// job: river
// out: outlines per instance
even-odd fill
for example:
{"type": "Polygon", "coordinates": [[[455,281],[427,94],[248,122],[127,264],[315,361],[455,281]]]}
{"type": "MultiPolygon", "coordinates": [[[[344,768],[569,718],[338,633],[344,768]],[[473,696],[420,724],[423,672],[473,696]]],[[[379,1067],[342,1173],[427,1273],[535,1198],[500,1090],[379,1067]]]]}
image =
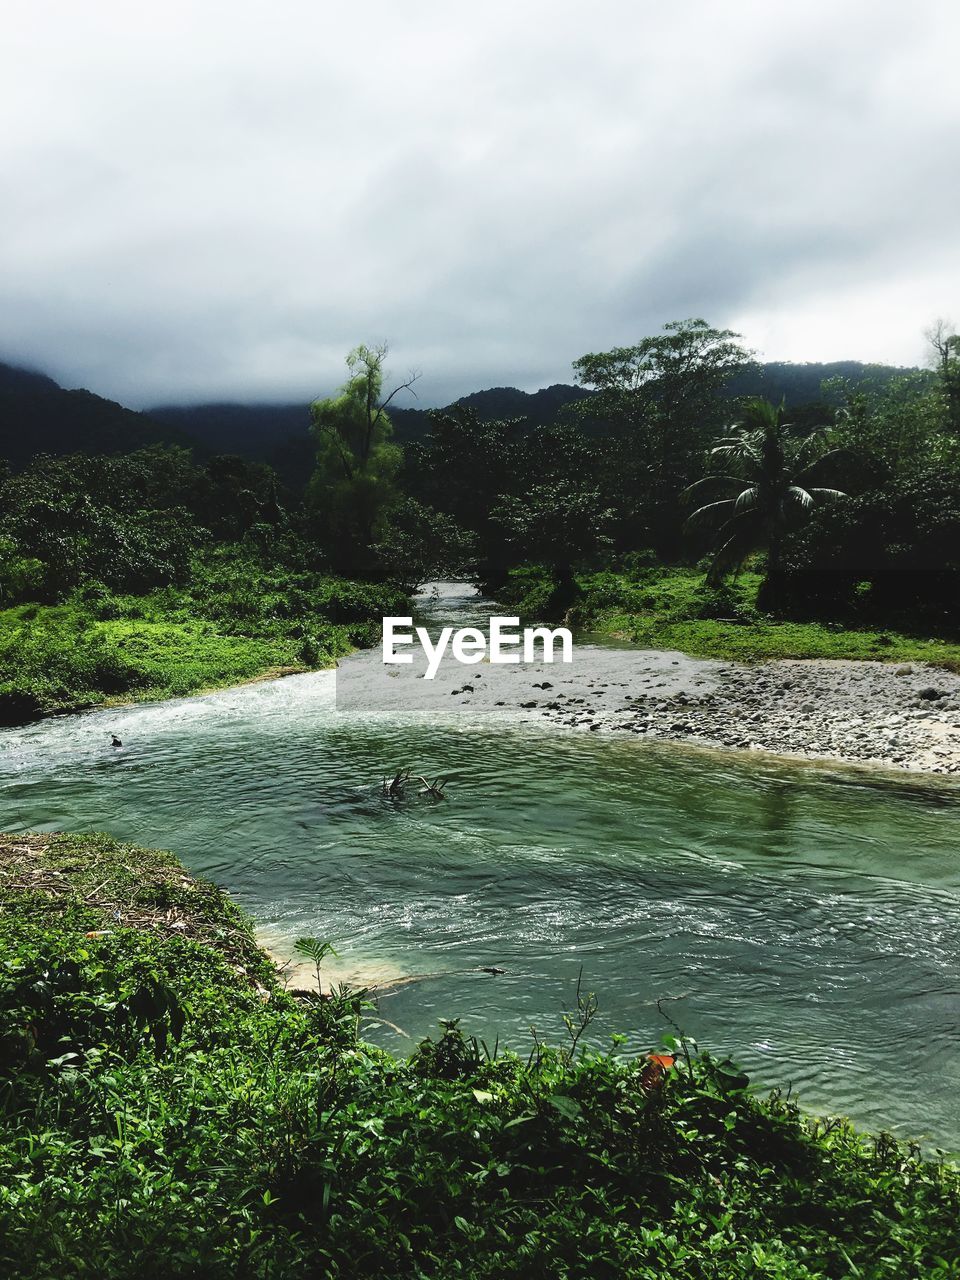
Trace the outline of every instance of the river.
{"type": "MultiPolygon", "coordinates": [[[[191,870],[223,884],[254,917],[265,940],[284,953],[303,932],[332,941],[340,954],[327,976],[358,981],[427,974],[380,997],[380,1014],[395,1026],[370,1025],[370,1038],[405,1053],[443,1018],[459,1018],[466,1030],[526,1052],[532,1035],[559,1041],[580,973],[601,1007],[590,1034],[600,1044],[622,1031],[628,1049],[651,1049],[669,1027],[656,1005],[706,1048],[734,1055],[760,1082],[787,1087],[811,1110],[846,1113],[860,1123],[960,1151],[960,815],[955,790],[899,785],[885,776],[645,743],[523,722],[506,706],[486,714],[443,713],[342,694],[382,674],[376,652],[348,659],[339,678],[332,672],[308,674],[173,702],[101,710],[0,731],[0,830],[105,830],[122,839],[173,849],[191,870]],[[401,803],[383,797],[380,779],[400,767],[449,778],[446,800],[434,801],[410,789],[401,803]],[[109,746],[112,731],[125,741],[121,751],[109,746]]],[[[420,606],[430,623],[482,621],[491,606],[450,585],[420,606]]],[[[580,645],[573,666],[616,662],[616,649],[580,645]]]]}

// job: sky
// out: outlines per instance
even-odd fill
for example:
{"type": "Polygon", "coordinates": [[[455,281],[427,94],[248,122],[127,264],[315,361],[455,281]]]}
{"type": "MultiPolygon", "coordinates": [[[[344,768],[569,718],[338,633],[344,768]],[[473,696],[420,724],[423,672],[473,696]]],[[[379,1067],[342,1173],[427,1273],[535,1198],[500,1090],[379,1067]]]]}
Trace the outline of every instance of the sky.
{"type": "Polygon", "coordinates": [[[592,0],[492,0],[470,5],[433,0],[167,2],[158,7],[99,0],[13,0],[0,44],[0,356],[137,407],[216,400],[289,401],[324,395],[345,378],[344,355],[357,343],[389,342],[388,367],[400,382],[415,368],[423,407],[482,387],[570,382],[577,356],[637,341],[670,320],[696,316],[737,331],[763,359],[924,362],[923,330],[937,317],[960,319],[959,4],[937,0],[810,0],[794,5],[746,0],[592,0]]]}

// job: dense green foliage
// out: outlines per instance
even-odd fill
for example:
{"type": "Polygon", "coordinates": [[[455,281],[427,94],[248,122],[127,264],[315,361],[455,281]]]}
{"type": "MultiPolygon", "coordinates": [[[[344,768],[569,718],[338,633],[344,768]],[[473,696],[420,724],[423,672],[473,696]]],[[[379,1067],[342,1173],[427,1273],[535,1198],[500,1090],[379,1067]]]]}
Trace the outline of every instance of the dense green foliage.
{"type": "Polygon", "coordinates": [[[396,397],[417,375],[390,387],[385,348],[357,347],[348,358],[348,379],[338,393],[311,406],[315,472],[304,494],[286,490],[271,466],[234,455],[206,457],[163,445],[103,455],[40,456],[0,479],[0,711],[7,719],[108,698],[182,693],[271,671],[323,664],[374,635],[377,618],[400,609],[404,591],[435,576],[470,576],[543,616],[605,617],[602,625],[639,639],[732,656],[793,651],[855,656],[872,647],[861,636],[901,634],[884,656],[900,656],[931,635],[952,644],[960,635],[960,438],[956,432],[960,358],[955,337],[943,327],[934,333],[934,368],[922,374],[861,367],[824,385],[818,399],[785,415],[771,404],[730,398],[758,372],[735,334],[689,319],[631,345],[577,359],[578,394],[554,387],[540,397],[533,420],[489,418],[490,396],[506,409],[525,404],[521,392],[470,398],[449,410],[431,412],[404,448],[392,436],[396,397]],[[578,598],[591,574],[612,573],[629,585],[631,563],[691,568],[712,548],[695,525],[720,515],[726,533],[713,548],[711,587],[732,570],[766,568],[761,617],[737,621],[670,615],[578,598]],[[513,581],[525,564],[536,581],[541,565],[550,585],[527,594],[513,581]],[[821,426],[830,438],[830,458],[817,461],[821,426]],[[690,488],[701,495],[701,509],[691,521],[690,488]],[[831,631],[837,623],[852,632],[847,645],[831,631]],[[702,504],[708,486],[718,501],[702,504]]]}
{"type": "MultiPolygon", "coordinates": [[[[405,486],[467,531],[476,542],[476,571],[495,591],[513,593],[508,579],[526,561],[545,565],[553,576],[553,589],[538,596],[540,610],[557,613],[570,607],[573,578],[606,567],[615,571],[638,555],[660,564],[693,565],[712,548],[690,516],[690,488],[727,529],[712,560],[714,580],[741,567],[751,554],[763,555],[768,577],[763,606],[784,619],[957,638],[960,633],[960,441],[955,422],[955,384],[960,386],[960,356],[953,338],[944,339],[936,370],[898,375],[865,367],[856,382],[836,377],[824,385],[822,399],[786,414],[768,401],[731,402],[728,389],[748,376],[747,354],[730,333],[688,320],[634,346],[583,357],[574,367],[595,393],[570,406],[566,425],[533,427],[518,421],[484,421],[466,408],[432,415],[431,430],[406,451],[405,486]]],[[[728,652],[742,652],[739,636],[728,652]]]]}
{"type": "Polygon", "coordinates": [[[401,588],[333,578],[320,547],[307,537],[268,468],[233,457],[214,458],[199,466],[184,449],[156,447],[121,456],[41,458],[0,485],[0,618],[0,718],[9,720],[119,697],[165,697],[230,683],[269,672],[328,665],[355,645],[371,641],[377,618],[400,607],[405,596],[401,588]]]}
{"type": "Polygon", "coordinates": [[[195,562],[190,581],[182,588],[168,587],[143,595],[115,595],[98,584],[87,585],[58,605],[20,605],[0,612],[0,719],[17,720],[41,713],[126,697],[164,698],[235,683],[262,675],[327,666],[356,646],[374,642],[380,617],[403,607],[404,593],[395,588],[338,579],[281,562],[268,564],[249,548],[218,548],[195,562]]]}
{"type": "MultiPolygon", "coordinates": [[[[588,631],[634,642],[646,648],[679,650],[695,656],[751,661],[794,658],[820,658],[929,663],[960,672],[960,642],[926,636],[922,627],[890,628],[878,624],[868,593],[863,593],[862,612],[845,623],[794,620],[769,614],[758,604],[765,578],[752,570],[712,588],[698,568],[664,568],[632,556],[617,568],[577,574],[577,601],[568,611],[568,620],[588,631]]],[[[542,616],[549,607],[556,586],[547,566],[529,565],[512,571],[501,592],[501,598],[529,616],[542,616]]]]}
{"type": "Polygon", "coordinates": [[[491,1052],[450,1023],[404,1062],[364,1043],[362,1030],[375,1011],[363,993],[342,991],[328,998],[284,991],[254,946],[242,917],[216,890],[188,879],[173,859],[97,837],[0,838],[2,964],[0,968],[0,1271],[30,1278],[371,1276],[504,1277],[777,1277],[794,1280],[861,1275],[872,1280],[955,1276],[960,1240],[960,1173],[885,1138],[863,1139],[844,1122],[811,1122],[783,1096],[759,1096],[738,1070],[668,1036],[662,1065],[575,1044],[591,1001],[581,997],[559,1048],[533,1042],[528,1056],[491,1052]]]}
{"type": "Polygon", "coordinates": [[[701,464],[704,453],[730,410],[721,393],[731,378],[746,368],[751,356],[732,331],[714,329],[701,319],[667,323],[661,332],[634,345],[583,356],[573,364],[578,381],[598,394],[574,406],[580,421],[604,421],[615,444],[608,472],[611,485],[626,515],[646,523],[648,542],[662,555],[676,554],[680,530],[679,495],[701,464]]]}
{"type": "Polygon", "coordinates": [[[398,496],[395,483],[402,459],[401,451],[392,441],[392,427],[386,409],[393,394],[383,397],[383,365],[386,347],[373,349],[360,345],[346,357],[350,376],[337,395],[314,403],[311,410],[313,432],[317,448],[317,464],[307,494],[313,521],[323,543],[329,548],[337,567],[350,571],[369,570],[375,566],[373,547],[386,533],[388,515],[398,496]]]}
{"type": "Polygon", "coordinates": [[[780,577],[784,540],[807,520],[818,505],[848,497],[838,488],[824,487],[824,478],[846,458],[843,450],[826,450],[820,432],[799,434],[785,423],[785,411],[764,400],[750,400],[742,408],[740,420],[710,451],[709,459],[716,467],[685,491],[685,498],[703,503],[694,510],[687,521],[687,528],[705,527],[714,531],[715,547],[707,577],[708,586],[717,586],[730,571],[739,571],[752,553],[762,550],[767,553],[768,575],[775,583],[780,577]]]}

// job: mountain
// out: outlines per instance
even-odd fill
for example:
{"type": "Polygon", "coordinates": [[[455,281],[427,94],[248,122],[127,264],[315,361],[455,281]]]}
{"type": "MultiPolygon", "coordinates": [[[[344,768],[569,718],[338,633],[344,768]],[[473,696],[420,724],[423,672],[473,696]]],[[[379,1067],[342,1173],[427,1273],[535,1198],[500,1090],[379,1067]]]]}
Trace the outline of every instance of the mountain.
{"type": "Polygon", "coordinates": [[[731,379],[725,393],[731,397],[750,396],[761,396],[777,404],[783,399],[790,408],[816,403],[829,403],[832,397],[825,398],[821,392],[821,382],[839,378],[857,384],[867,384],[879,390],[896,378],[918,372],[915,368],[900,367],[854,361],[839,361],[823,363],[770,362],[754,365],[731,379]]]}
{"type": "MultiPolygon", "coordinates": [[[[284,482],[296,488],[304,483],[314,463],[307,405],[292,403],[261,405],[219,403],[194,406],[161,406],[140,414],[85,390],[64,390],[44,374],[0,363],[0,456],[17,469],[36,453],[125,452],[156,442],[187,444],[203,455],[234,453],[273,465],[284,482]]],[[[795,364],[778,361],[755,365],[730,380],[726,393],[732,397],[760,395],[798,410],[808,405],[807,415],[816,419],[823,403],[821,382],[838,377],[879,387],[899,376],[916,370],[851,361],[795,364]]],[[[563,407],[593,394],[577,385],[558,384],[530,393],[510,387],[497,387],[471,393],[454,402],[474,410],[481,419],[524,418],[533,427],[555,422],[563,407]]],[[[400,443],[421,438],[429,429],[429,410],[391,408],[390,413],[400,443]]]]}
{"type": "MultiPolygon", "coordinates": [[[[590,397],[592,393],[584,388],[562,384],[555,384],[531,393],[511,387],[498,387],[471,393],[459,398],[454,404],[473,410],[481,420],[524,418],[532,428],[554,423],[562,408],[567,404],[590,397]]],[[[390,417],[399,441],[421,438],[429,429],[429,410],[390,408],[390,417]]]]}
{"type": "Polygon", "coordinates": [[[216,403],[196,406],[163,406],[147,410],[150,419],[169,430],[190,436],[204,452],[212,454],[237,454],[273,465],[282,481],[294,487],[302,485],[312,469],[315,449],[308,433],[310,418],[307,404],[288,404],[246,405],[238,403],[216,403]]]}
{"type": "Polygon", "coordinates": [[[287,437],[306,434],[310,421],[308,405],[300,404],[247,405],[240,403],[214,403],[195,406],[160,406],[146,411],[152,421],[191,436],[213,453],[244,453],[264,459],[287,437]]]}
{"type": "MultiPolygon", "coordinates": [[[[731,398],[762,396],[776,403],[785,400],[788,407],[795,409],[811,406],[811,418],[833,398],[822,395],[821,382],[840,377],[858,384],[868,383],[879,388],[898,376],[917,372],[913,369],[851,361],[804,363],[771,362],[751,366],[730,380],[724,394],[731,398]]],[[[556,384],[532,393],[502,387],[476,392],[460,398],[456,403],[473,409],[482,420],[525,418],[531,427],[553,423],[566,405],[588,398],[594,393],[580,386],[565,384],[556,384]]],[[[399,440],[419,438],[429,430],[429,411],[413,409],[391,410],[390,414],[399,440]]]]}
{"type": "Polygon", "coordinates": [[[167,426],[152,421],[149,417],[84,390],[65,390],[49,377],[33,371],[0,363],[0,458],[6,459],[14,469],[21,467],[34,455],[40,453],[62,454],[77,451],[92,453],[111,453],[128,452],[148,444],[164,441],[190,443],[179,431],[175,437],[167,426]]]}

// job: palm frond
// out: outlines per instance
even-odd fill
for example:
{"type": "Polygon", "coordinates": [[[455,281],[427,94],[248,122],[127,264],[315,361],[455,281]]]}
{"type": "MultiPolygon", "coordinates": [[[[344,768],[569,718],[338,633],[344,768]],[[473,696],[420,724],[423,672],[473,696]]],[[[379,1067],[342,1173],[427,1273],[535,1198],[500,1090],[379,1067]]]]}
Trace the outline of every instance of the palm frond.
{"type": "Polygon", "coordinates": [[[724,499],[700,507],[693,511],[686,521],[684,527],[690,529],[709,527],[716,528],[733,515],[736,506],[734,499],[724,499]]]}
{"type": "Polygon", "coordinates": [[[753,466],[760,466],[762,462],[762,456],[759,440],[751,436],[741,435],[733,438],[726,438],[712,448],[710,452],[711,457],[737,463],[748,463],[753,466]]]}
{"type": "Polygon", "coordinates": [[[787,495],[803,509],[808,510],[814,506],[814,500],[809,491],[798,485],[792,483],[787,490],[787,495]]]}
{"type": "Polygon", "coordinates": [[[732,475],[723,473],[715,473],[707,476],[686,487],[681,494],[682,501],[687,505],[696,495],[714,493],[720,494],[727,493],[732,489],[739,491],[743,484],[743,479],[732,475]]]}
{"type": "Polygon", "coordinates": [[[827,427],[818,427],[799,440],[793,454],[794,465],[800,467],[807,465],[816,465],[823,456],[827,456],[823,451],[826,444],[827,427]],[[816,455],[807,462],[806,460],[810,454],[816,455]]]}
{"type": "Polygon", "coordinates": [[[708,476],[685,491],[686,498],[714,493],[723,500],[709,502],[695,510],[686,522],[686,528],[707,527],[714,529],[717,549],[710,570],[710,580],[717,583],[727,571],[738,569],[751,551],[779,547],[784,536],[802,523],[819,503],[847,497],[843,491],[809,482],[843,479],[829,473],[854,455],[846,449],[823,449],[828,442],[827,430],[819,428],[809,433],[785,423],[785,406],[754,399],[744,404],[740,422],[729,429],[710,451],[710,460],[723,462],[731,473],[708,476]]]}
{"type": "Polygon", "coordinates": [[[742,410],[740,430],[761,433],[771,429],[777,430],[782,424],[785,406],[784,402],[776,406],[762,397],[752,397],[744,402],[742,410]]]}
{"type": "Polygon", "coordinates": [[[728,535],[715,552],[707,576],[707,584],[715,586],[721,582],[725,574],[738,571],[748,556],[758,547],[760,530],[758,521],[742,518],[729,523],[725,531],[728,535]]]}

